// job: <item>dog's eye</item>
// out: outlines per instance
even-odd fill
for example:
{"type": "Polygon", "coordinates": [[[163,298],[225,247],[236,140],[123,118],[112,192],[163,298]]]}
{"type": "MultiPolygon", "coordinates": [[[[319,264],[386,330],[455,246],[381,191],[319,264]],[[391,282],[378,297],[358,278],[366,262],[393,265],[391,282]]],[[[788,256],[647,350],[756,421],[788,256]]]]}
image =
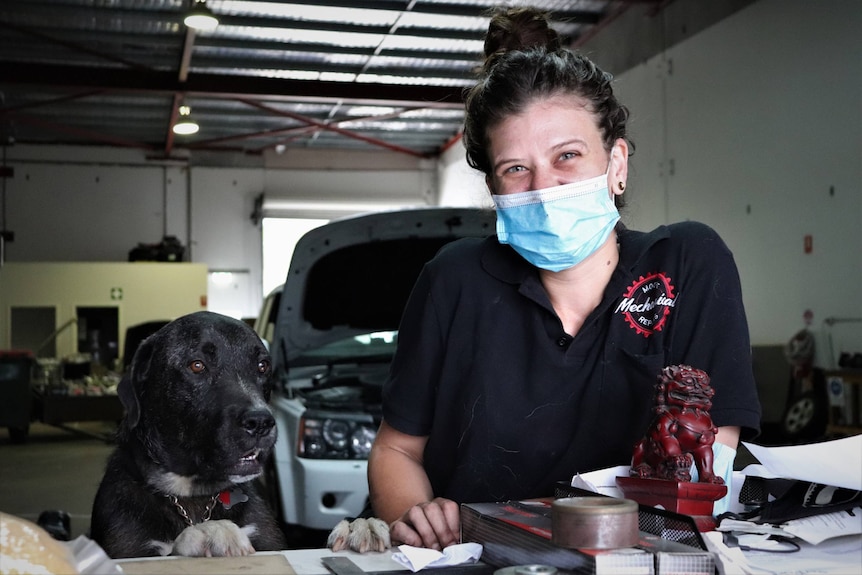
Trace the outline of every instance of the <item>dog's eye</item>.
{"type": "Polygon", "coordinates": [[[267,360],[261,360],[258,364],[258,369],[259,373],[264,374],[268,372],[270,368],[270,362],[267,360]]]}
{"type": "Polygon", "coordinates": [[[204,371],[206,368],[205,364],[199,360],[194,360],[189,364],[189,368],[193,373],[198,374],[204,371]]]}

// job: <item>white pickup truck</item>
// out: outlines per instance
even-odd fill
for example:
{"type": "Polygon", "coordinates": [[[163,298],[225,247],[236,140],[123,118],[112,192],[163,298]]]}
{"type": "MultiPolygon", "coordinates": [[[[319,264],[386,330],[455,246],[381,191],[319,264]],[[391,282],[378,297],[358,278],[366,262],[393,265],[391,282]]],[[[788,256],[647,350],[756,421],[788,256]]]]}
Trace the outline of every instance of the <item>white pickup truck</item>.
{"type": "Polygon", "coordinates": [[[366,470],[367,458],[381,419],[381,392],[397,342],[397,331],[403,309],[415,280],[425,263],[447,242],[466,236],[483,237],[495,233],[493,212],[470,208],[423,208],[370,214],[337,220],[306,233],[296,245],[285,283],[267,296],[255,328],[271,349],[275,375],[275,391],[271,402],[280,435],[263,481],[266,493],[286,529],[329,530],[342,518],[359,516],[368,501],[366,470]]]}

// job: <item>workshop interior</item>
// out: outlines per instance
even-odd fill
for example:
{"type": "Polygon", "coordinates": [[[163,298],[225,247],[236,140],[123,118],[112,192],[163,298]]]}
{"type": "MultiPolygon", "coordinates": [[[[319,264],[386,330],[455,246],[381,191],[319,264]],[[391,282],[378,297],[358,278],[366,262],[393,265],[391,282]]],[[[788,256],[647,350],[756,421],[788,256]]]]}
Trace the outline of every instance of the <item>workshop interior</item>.
{"type": "MultiPolygon", "coordinates": [[[[381,385],[387,376],[404,304],[424,263],[455,238],[494,235],[495,221],[486,179],[464,159],[464,92],[476,79],[493,0],[3,0],[0,11],[0,522],[16,517],[36,524],[66,548],[89,537],[93,500],[126,410],[117,391],[141,343],[177,318],[203,310],[230,316],[252,328],[270,351],[278,378],[271,403],[280,439],[258,483],[296,555],[259,556],[255,569],[306,575],[406,572],[389,555],[314,562],[298,550],[322,550],[339,519],[360,516],[368,500],[366,462],[380,421],[381,385]],[[361,348],[360,371],[338,371],[361,348]],[[326,369],[310,378],[315,357],[326,369]]],[[[777,524],[862,510],[858,442],[862,433],[862,132],[862,4],[855,0],[521,0],[504,3],[545,9],[568,49],[582,52],[613,75],[614,90],[629,109],[632,141],[623,223],[640,231],[688,220],[707,223],[724,239],[737,264],[751,341],[751,364],[761,408],[760,434],[739,448],[732,468],[739,474],[736,521],[768,509],[777,524]],[[744,476],[748,467],[816,468],[822,455],[834,466],[798,476],[744,476]]],[[[728,548],[750,550],[739,530],[713,538],[722,523],[712,516],[714,494],[648,491],[621,481],[610,492],[561,476],[554,503],[488,502],[462,508],[462,538],[485,546],[484,555],[446,570],[501,575],[589,573],[751,573],[721,554],[728,548]],[[583,548],[637,548],[640,554],[592,553],[583,548]],[[638,503],[618,510],[617,500],[638,503]]],[[[781,531],[748,559],[773,556],[772,572],[782,573],[792,552],[827,573],[858,572],[825,556],[862,557],[862,524],[814,540],[781,531]]],[[[128,563],[125,572],[146,572],[146,565],[128,563]]]]}

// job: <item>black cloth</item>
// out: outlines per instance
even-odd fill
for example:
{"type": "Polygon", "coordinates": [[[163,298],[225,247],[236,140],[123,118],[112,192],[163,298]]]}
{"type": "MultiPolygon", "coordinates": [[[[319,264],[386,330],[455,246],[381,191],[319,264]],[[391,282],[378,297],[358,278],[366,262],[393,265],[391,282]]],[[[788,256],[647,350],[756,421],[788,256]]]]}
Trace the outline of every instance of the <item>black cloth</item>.
{"type": "Polygon", "coordinates": [[[703,224],[689,222],[660,227],[648,234],[619,227],[620,260],[601,301],[574,338],[566,335],[534,268],[495,237],[459,240],[448,245],[422,270],[401,321],[398,347],[384,391],[384,418],[393,428],[410,435],[429,436],[423,460],[435,495],[461,502],[499,501],[552,495],[555,481],[568,480],[576,473],[631,463],[633,445],[642,437],[652,417],[655,387],[661,368],[682,363],[708,372],[715,392],[711,416],[717,426],[742,426],[745,439],[759,433],[760,407],[753,378],[749,339],[738,274],[731,252],[715,232],[703,224]]]}

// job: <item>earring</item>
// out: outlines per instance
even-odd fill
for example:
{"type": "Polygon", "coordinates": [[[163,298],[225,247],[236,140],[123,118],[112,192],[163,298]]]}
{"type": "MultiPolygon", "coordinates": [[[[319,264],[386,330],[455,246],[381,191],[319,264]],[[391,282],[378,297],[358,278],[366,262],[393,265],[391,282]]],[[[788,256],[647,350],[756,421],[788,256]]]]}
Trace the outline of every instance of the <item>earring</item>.
{"type": "Polygon", "coordinates": [[[621,192],[624,192],[625,190],[626,185],[625,182],[621,181],[620,181],[618,185],[621,192]]]}

